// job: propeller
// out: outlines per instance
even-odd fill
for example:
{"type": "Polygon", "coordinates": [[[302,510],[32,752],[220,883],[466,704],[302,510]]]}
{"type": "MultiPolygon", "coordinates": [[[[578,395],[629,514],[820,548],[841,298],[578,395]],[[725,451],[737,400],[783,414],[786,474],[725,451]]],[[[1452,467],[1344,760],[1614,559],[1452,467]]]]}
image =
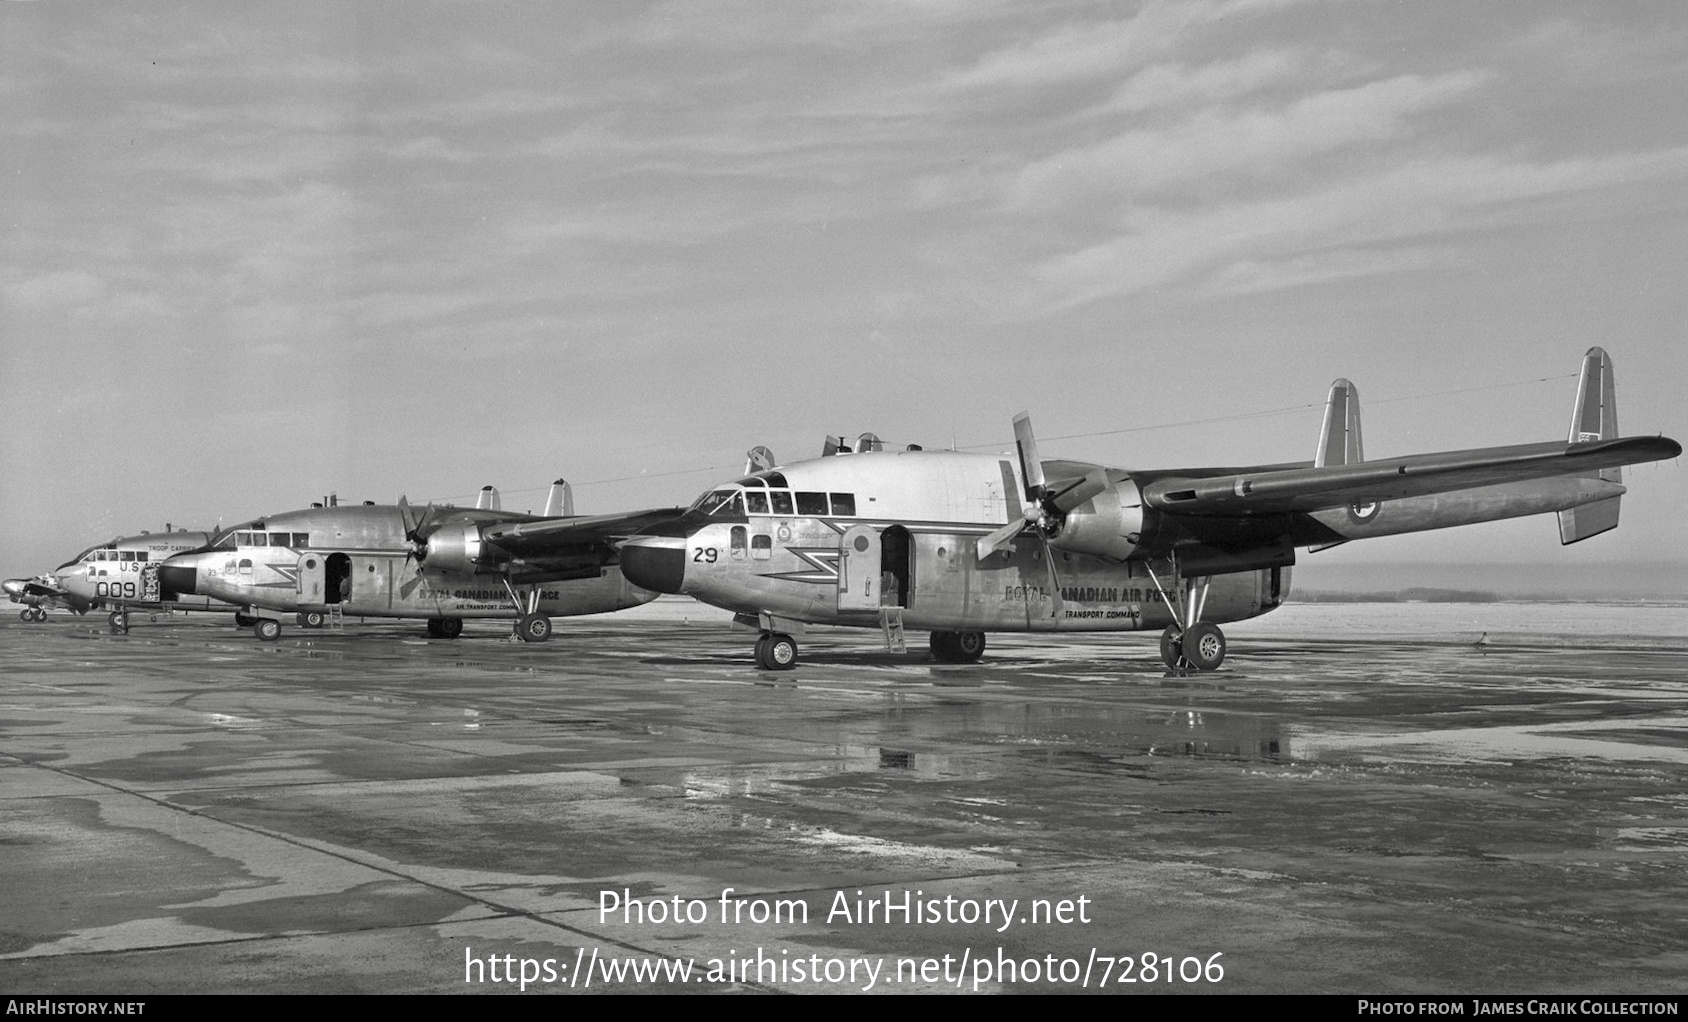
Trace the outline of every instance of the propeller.
{"type": "Polygon", "coordinates": [[[1058,535],[1068,514],[1108,488],[1109,484],[1104,470],[1098,467],[1083,477],[1058,490],[1051,490],[1046,483],[1028,413],[1023,412],[1013,419],[1022,477],[1025,482],[1025,500],[1021,520],[1010,522],[980,539],[977,544],[977,555],[980,560],[987,558],[1029,529],[1035,529],[1046,548],[1048,539],[1058,535]]]}
{"type": "Polygon", "coordinates": [[[405,496],[401,494],[398,504],[408,546],[405,563],[407,567],[413,560],[418,568],[417,573],[400,586],[401,595],[408,597],[421,582],[421,569],[427,553],[427,538],[434,530],[429,527],[433,516],[434,508],[430,500],[419,520],[405,496]]]}
{"type": "Polygon", "coordinates": [[[979,540],[976,547],[977,557],[983,560],[1010,544],[1024,532],[1031,531],[1038,537],[1050,581],[1052,617],[1060,618],[1063,608],[1060,584],[1049,539],[1059,534],[1068,514],[1109,487],[1105,470],[1098,467],[1083,477],[1057,490],[1050,489],[1045,479],[1028,413],[1023,412],[1014,419],[1017,449],[1025,488],[1025,502],[1020,520],[1009,522],[979,540]]]}

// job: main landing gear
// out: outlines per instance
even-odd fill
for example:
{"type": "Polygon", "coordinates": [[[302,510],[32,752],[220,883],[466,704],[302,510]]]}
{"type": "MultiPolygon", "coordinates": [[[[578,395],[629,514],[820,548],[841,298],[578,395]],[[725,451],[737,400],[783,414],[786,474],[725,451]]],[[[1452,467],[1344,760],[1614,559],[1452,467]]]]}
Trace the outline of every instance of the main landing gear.
{"type": "Polygon", "coordinates": [[[980,659],[985,649],[986,643],[985,633],[978,631],[935,631],[930,634],[930,649],[935,658],[941,663],[974,663],[980,659]]]}
{"type": "Polygon", "coordinates": [[[786,671],[795,668],[798,660],[798,647],[794,639],[786,633],[765,632],[760,635],[755,644],[755,660],[759,669],[774,671],[786,671]]]}
{"type": "Polygon", "coordinates": [[[43,607],[34,606],[23,609],[19,614],[20,620],[26,623],[38,623],[45,622],[48,616],[47,611],[43,607]]]}
{"type": "Polygon", "coordinates": [[[428,635],[433,638],[456,639],[461,635],[463,628],[463,619],[451,617],[429,619],[426,624],[428,635]]]}
{"type": "Polygon", "coordinates": [[[525,642],[535,643],[548,641],[552,633],[552,624],[547,616],[539,612],[540,589],[537,585],[519,593],[507,579],[504,584],[518,613],[513,632],[514,636],[525,642]]]}
{"type": "Polygon", "coordinates": [[[1182,674],[1191,670],[1208,671],[1217,669],[1224,660],[1227,648],[1225,636],[1217,625],[1200,620],[1210,586],[1211,576],[1181,578],[1178,573],[1176,554],[1172,559],[1171,579],[1175,588],[1170,594],[1150,566],[1149,572],[1163,601],[1175,621],[1163,631],[1160,641],[1160,650],[1163,661],[1171,672],[1182,674]]]}

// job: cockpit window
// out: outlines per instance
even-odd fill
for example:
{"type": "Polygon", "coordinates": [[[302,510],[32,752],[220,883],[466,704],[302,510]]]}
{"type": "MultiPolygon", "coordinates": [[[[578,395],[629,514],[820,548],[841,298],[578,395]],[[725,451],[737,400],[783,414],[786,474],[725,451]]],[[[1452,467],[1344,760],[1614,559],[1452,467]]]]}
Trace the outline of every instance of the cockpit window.
{"type": "Polygon", "coordinates": [[[694,509],[709,515],[745,515],[741,491],[724,489],[712,491],[703,495],[693,506],[694,509]]]}

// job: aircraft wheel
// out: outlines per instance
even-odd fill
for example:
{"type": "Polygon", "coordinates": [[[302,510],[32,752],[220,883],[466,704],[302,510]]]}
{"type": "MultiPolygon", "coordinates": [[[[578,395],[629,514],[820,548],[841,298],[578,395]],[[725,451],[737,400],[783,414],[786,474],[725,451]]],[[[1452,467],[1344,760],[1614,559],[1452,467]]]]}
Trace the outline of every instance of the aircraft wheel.
{"type": "Polygon", "coordinates": [[[768,633],[761,633],[754,643],[754,659],[758,669],[769,670],[773,669],[767,659],[767,645],[772,636],[768,633]]]}
{"type": "Polygon", "coordinates": [[[1226,641],[1219,627],[1211,623],[1200,622],[1187,631],[1181,641],[1181,650],[1184,659],[1201,671],[1215,670],[1223,661],[1226,651],[1226,641]]]}
{"type": "Polygon", "coordinates": [[[551,636],[552,627],[549,617],[539,614],[521,617],[518,621],[518,634],[525,642],[544,642],[551,636]]]}
{"type": "Polygon", "coordinates": [[[127,625],[127,616],[125,612],[121,611],[112,611],[108,616],[108,622],[111,627],[115,629],[126,629],[127,625]]]}
{"type": "Polygon", "coordinates": [[[426,631],[429,637],[434,638],[443,638],[443,633],[441,627],[442,619],[435,618],[426,620],[426,631]]]}
{"type": "Polygon", "coordinates": [[[764,669],[776,671],[785,671],[794,669],[798,659],[798,646],[790,636],[782,633],[773,633],[759,643],[761,653],[759,660],[764,669]]]}
{"type": "MultiPolygon", "coordinates": [[[[447,639],[456,639],[462,634],[464,623],[462,618],[444,618],[439,620],[439,627],[440,637],[447,639]]],[[[550,629],[548,620],[546,620],[546,635],[549,636],[550,629]]]]}
{"type": "Polygon", "coordinates": [[[950,663],[968,663],[977,662],[983,654],[986,644],[984,632],[966,631],[955,632],[935,631],[930,634],[930,647],[934,656],[939,662],[950,663]]]}
{"type": "Polygon", "coordinates": [[[1169,669],[1176,670],[1179,666],[1182,633],[1177,625],[1169,625],[1163,632],[1160,639],[1160,650],[1163,661],[1169,669]]]}
{"type": "Polygon", "coordinates": [[[19,617],[20,621],[27,623],[33,622],[34,618],[34,608],[26,608],[20,612],[19,617]]]}
{"type": "Polygon", "coordinates": [[[266,618],[257,620],[253,626],[255,636],[261,641],[269,642],[278,640],[280,633],[280,621],[266,618]]]}

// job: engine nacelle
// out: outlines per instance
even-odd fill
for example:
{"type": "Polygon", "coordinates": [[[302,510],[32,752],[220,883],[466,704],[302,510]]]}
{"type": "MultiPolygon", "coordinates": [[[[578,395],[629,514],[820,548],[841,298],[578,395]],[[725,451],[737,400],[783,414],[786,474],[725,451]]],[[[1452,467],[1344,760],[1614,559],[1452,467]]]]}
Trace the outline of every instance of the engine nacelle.
{"type": "Polygon", "coordinates": [[[507,558],[500,551],[483,541],[480,526],[473,522],[460,522],[443,526],[428,536],[422,561],[430,571],[470,574],[490,570],[507,558]]]}
{"type": "Polygon", "coordinates": [[[1116,562],[1124,561],[1138,547],[1143,529],[1143,510],[1140,489],[1127,477],[1068,513],[1055,534],[1048,537],[1050,546],[1064,551],[1097,557],[1116,562]]]}

